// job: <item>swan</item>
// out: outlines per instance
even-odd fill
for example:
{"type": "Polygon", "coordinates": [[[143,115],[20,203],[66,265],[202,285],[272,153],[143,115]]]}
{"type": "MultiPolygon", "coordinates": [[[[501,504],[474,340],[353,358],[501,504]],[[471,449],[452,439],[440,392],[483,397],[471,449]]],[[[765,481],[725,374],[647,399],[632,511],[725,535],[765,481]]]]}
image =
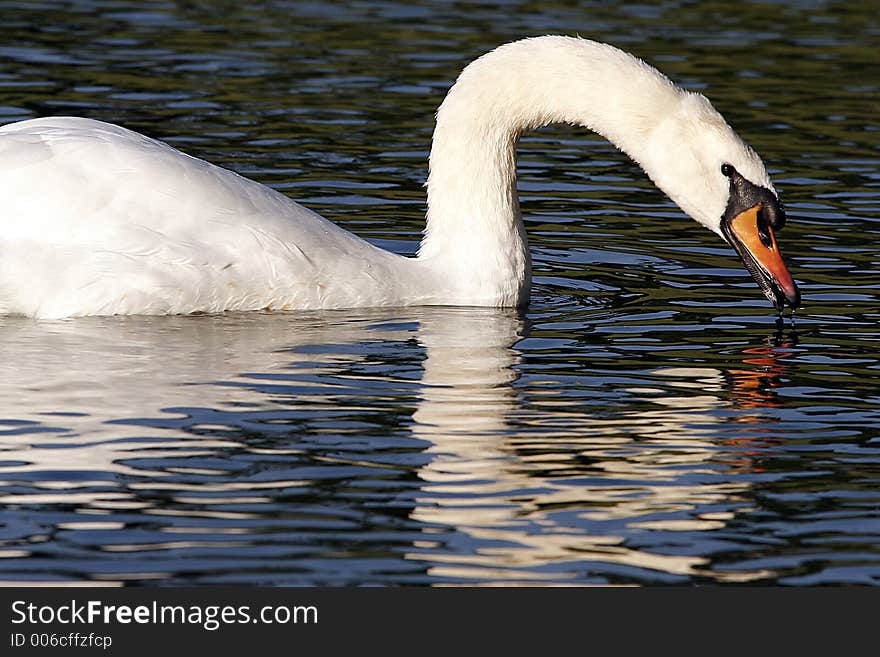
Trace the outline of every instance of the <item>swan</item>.
{"type": "Polygon", "coordinates": [[[416,257],[408,258],[377,248],[274,190],[117,125],[76,117],[35,118],[0,126],[0,313],[50,318],[91,315],[216,313],[225,311],[315,309],[416,305],[523,306],[529,302],[531,259],[516,189],[516,146],[521,133],[552,123],[578,124],[601,135],[634,160],[684,212],[732,245],[757,283],[779,312],[799,306],[800,294],[783,260],[774,234],[785,224],[785,212],[760,157],[737,136],[704,96],[681,89],[647,63],[608,44],[567,36],[542,36],[507,43],[474,60],[461,73],[438,109],[428,165],[426,228],[416,257]]]}

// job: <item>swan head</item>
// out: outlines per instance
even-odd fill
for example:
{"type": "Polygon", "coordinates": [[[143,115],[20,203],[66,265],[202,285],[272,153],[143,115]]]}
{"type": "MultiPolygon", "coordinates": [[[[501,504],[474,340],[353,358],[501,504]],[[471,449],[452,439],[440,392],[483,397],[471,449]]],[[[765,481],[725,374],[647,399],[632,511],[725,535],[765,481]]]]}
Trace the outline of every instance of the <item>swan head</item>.
{"type": "Polygon", "coordinates": [[[793,310],[800,304],[800,293],[783,260],[777,242],[775,232],[781,230],[786,220],[784,209],[776,194],[769,189],[755,184],[746,178],[730,163],[723,163],[720,168],[721,174],[729,179],[729,191],[727,204],[719,222],[722,235],[738,254],[747,270],[780,313],[787,306],[793,310]]]}
{"type": "Polygon", "coordinates": [[[655,183],[691,217],[723,238],[738,254],[744,265],[766,296],[780,313],[787,307],[793,310],[800,304],[800,293],[782,258],[775,234],[785,225],[785,212],[762,161],[755,151],[742,141],[705,98],[699,94],[684,92],[678,97],[678,105],[658,127],[649,142],[643,166],[655,183]]]}

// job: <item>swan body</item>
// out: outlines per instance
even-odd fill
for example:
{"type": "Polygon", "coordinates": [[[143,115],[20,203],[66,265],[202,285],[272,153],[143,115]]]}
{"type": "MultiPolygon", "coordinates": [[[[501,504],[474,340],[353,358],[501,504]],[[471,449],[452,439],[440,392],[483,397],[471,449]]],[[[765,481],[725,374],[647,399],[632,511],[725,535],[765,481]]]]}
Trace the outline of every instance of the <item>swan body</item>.
{"type": "Polygon", "coordinates": [[[523,131],[558,122],[579,124],[604,136],[635,160],[688,215],[730,241],[723,219],[739,191],[721,167],[733,167],[745,188],[763,190],[762,203],[772,205],[776,195],[762,162],[701,95],[683,91],[642,61],[611,46],[577,38],[540,36],[503,45],[467,66],[440,106],[431,150],[426,229],[417,257],[408,258],[379,249],[274,190],[124,128],[84,118],[60,117],[28,120],[0,126],[0,313],[45,317],[120,314],[167,314],[265,309],[307,309],[419,305],[519,306],[528,303],[531,261],[516,190],[516,144],[523,131]]]}
{"type": "Polygon", "coordinates": [[[412,293],[412,283],[405,283],[410,260],[379,249],[271,189],[118,126],[80,118],[51,118],[20,122],[0,129],[0,183],[6,200],[0,232],[0,303],[5,311],[40,317],[113,314],[162,314],[270,308],[331,308],[399,304],[406,288],[412,293]]]}

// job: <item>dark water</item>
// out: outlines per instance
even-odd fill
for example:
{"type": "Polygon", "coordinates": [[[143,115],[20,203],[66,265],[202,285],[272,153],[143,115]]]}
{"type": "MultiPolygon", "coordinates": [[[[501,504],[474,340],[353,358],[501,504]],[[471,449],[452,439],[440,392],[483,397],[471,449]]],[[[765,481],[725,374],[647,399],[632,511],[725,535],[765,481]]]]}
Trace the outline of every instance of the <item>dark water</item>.
{"type": "Polygon", "coordinates": [[[716,3],[607,6],[597,3],[463,2],[349,3],[0,3],[0,122],[53,114],[75,114],[119,122],[280,189],[354,231],[403,254],[414,252],[422,224],[427,153],[434,109],[463,64],[507,39],[546,33],[576,33],[616,44],[643,56],[683,85],[704,92],[766,160],[790,215],[781,243],[805,298],[795,324],[781,324],[729,249],[680,213],[626,158],[592,134],[559,126],[526,136],[520,154],[522,204],[535,257],[533,304],[526,313],[461,308],[149,318],[97,318],[52,322],[0,317],[0,580],[5,582],[234,583],[331,585],[476,583],[625,584],[772,583],[789,585],[880,584],[880,255],[880,23],[875,2],[716,3]]]}

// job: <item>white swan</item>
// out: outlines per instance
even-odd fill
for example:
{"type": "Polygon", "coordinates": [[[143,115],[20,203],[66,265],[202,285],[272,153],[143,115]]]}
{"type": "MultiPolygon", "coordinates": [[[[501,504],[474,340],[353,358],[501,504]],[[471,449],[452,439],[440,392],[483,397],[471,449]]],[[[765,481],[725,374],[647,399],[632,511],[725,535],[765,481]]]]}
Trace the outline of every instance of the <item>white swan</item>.
{"type": "Polygon", "coordinates": [[[523,131],[558,122],[580,124],[606,137],[634,160],[689,215],[730,242],[776,308],[797,307],[800,295],[780,256],[772,229],[781,227],[785,216],[762,162],[701,95],[680,90],[653,67],[609,45],[576,38],[547,36],[505,44],[467,66],[440,106],[431,150],[426,231],[417,258],[407,258],[378,249],[271,189],[121,127],[83,118],[40,118],[0,127],[0,312],[40,317],[117,314],[164,314],[263,309],[307,309],[428,304],[494,306],[519,306],[529,302],[530,256],[516,192],[515,146],[523,131]]]}

